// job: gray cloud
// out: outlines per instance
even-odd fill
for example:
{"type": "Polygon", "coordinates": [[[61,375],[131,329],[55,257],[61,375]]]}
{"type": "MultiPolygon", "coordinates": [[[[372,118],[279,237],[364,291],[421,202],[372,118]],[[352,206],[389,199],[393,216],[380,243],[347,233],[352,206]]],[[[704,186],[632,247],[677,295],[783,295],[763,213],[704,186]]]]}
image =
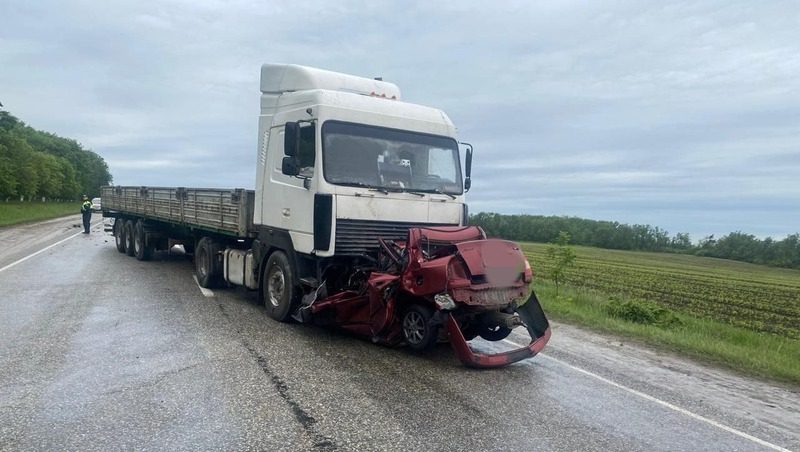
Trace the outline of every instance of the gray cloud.
{"type": "Polygon", "coordinates": [[[35,127],[75,138],[107,159],[117,184],[253,187],[258,106],[258,68],[262,62],[293,62],[367,76],[382,76],[399,84],[406,100],[444,108],[459,127],[461,138],[476,145],[474,184],[468,198],[473,211],[567,215],[658,225],[672,232],[689,231],[695,238],[741,230],[761,235],[782,236],[800,229],[800,63],[800,10],[792,1],[763,4],[741,1],[634,2],[505,2],[499,5],[461,1],[396,5],[390,2],[297,2],[280,6],[258,2],[41,2],[7,2],[0,7],[0,97],[7,109],[35,127]]]}

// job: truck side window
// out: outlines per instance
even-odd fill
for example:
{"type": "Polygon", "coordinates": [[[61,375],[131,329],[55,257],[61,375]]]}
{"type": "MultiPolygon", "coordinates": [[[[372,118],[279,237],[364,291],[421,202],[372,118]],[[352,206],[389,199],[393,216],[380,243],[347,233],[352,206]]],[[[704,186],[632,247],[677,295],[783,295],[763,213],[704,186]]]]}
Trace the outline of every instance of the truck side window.
{"type": "Polygon", "coordinates": [[[300,171],[300,175],[306,177],[312,177],[314,173],[315,151],[315,128],[313,124],[305,127],[300,127],[300,142],[299,147],[298,160],[300,171]]]}

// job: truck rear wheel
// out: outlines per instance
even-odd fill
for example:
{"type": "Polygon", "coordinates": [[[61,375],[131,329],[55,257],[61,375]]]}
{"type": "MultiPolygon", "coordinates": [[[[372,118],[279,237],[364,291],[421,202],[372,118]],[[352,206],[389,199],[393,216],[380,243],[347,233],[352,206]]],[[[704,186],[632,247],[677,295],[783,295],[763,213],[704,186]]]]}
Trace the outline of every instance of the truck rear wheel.
{"type": "Polygon", "coordinates": [[[134,229],[134,235],[133,239],[134,245],[134,252],[135,256],[138,260],[145,261],[152,259],[154,252],[154,247],[152,244],[148,244],[143,221],[141,219],[136,222],[134,229]]]}
{"type": "Polygon", "coordinates": [[[121,218],[117,218],[114,222],[114,232],[116,249],[121,253],[125,253],[126,250],[125,245],[125,241],[124,230],[125,232],[124,223],[125,223],[121,218]]]}
{"type": "Polygon", "coordinates": [[[278,251],[274,251],[270,256],[265,267],[264,276],[262,280],[262,291],[264,303],[268,313],[272,318],[281,322],[287,322],[290,318],[291,311],[295,304],[298,292],[296,288],[294,277],[291,266],[285,253],[278,251]]]}
{"type": "Polygon", "coordinates": [[[220,249],[220,245],[212,239],[208,237],[203,237],[197,244],[194,256],[195,268],[198,281],[201,287],[208,288],[217,287],[220,282],[222,271],[219,255],[220,249]]]}
{"type": "Polygon", "coordinates": [[[133,242],[134,224],[132,220],[126,220],[124,223],[124,231],[125,253],[129,256],[134,256],[134,244],[133,242]]]}
{"type": "Polygon", "coordinates": [[[413,304],[406,309],[402,318],[402,326],[403,336],[407,344],[416,351],[423,351],[428,349],[436,343],[438,336],[438,327],[431,326],[431,319],[433,315],[432,309],[426,306],[417,304],[413,304]]]}

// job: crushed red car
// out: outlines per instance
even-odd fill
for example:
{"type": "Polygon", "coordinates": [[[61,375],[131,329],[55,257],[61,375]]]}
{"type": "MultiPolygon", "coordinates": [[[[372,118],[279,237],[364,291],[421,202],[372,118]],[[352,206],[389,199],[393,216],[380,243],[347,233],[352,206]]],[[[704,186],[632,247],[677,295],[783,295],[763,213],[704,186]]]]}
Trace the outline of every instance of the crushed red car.
{"type": "Polygon", "coordinates": [[[550,327],[532,287],[533,272],[519,245],[509,241],[487,238],[483,230],[476,226],[411,228],[406,241],[379,240],[379,251],[372,265],[345,271],[331,271],[326,280],[318,289],[304,297],[295,319],[327,325],[334,325],[377,342],[389,345],[406,344],[414,350],[425,350],[439,341],[449,340],[459,359],[467,366],[484,368],[499,367],[534,356],[544,348],[551,335],[550,327]],[[486,354],[474,351],[467,342],[479,336],[488,341],[504,340],[515,327],[524,327],[532,338],[528,346],[502,353],[486,354]],[[329,295],[328,287],[346,288],[329,295]]]}

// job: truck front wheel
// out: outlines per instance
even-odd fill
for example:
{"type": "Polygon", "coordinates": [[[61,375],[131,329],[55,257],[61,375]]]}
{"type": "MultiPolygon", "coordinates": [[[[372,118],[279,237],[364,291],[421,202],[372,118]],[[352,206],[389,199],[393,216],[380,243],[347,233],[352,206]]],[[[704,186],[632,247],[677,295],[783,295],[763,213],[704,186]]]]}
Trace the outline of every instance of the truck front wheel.
{"type": "Polygon", "coordinates": [[[195,251],[194,258],[196,273],[198,281],[201,287],[208,288],[216,287],[219,283],[222,271],[219,261],[220,244],[207,237],[203,237],[198,243],[195,251]]]}
{"type": "Polygon", "coordinates": [[[294,282],[294,276],[286,254],[280,251],[275,251],[269,257],[265,270],[263,281],[263,300],[268,313],[272,318],[281,322],[287,322],[290,318],[290,314],[297,298],[297,291],[294,282]]]}

